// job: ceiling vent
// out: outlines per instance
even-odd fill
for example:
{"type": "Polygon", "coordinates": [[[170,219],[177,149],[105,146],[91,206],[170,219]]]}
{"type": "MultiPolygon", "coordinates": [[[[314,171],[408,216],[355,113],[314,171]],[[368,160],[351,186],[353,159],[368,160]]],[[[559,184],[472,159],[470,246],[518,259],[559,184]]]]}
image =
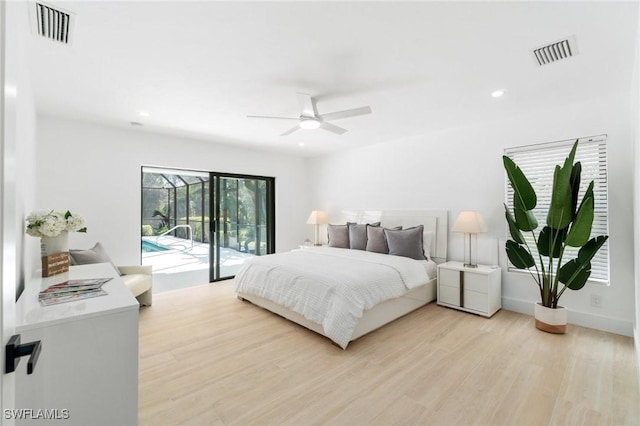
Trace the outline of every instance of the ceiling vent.
{"type": "Polygon", "coordinates": [[[69,12],[59,8],[56,8],[41,2],[33,2],[31,8],[31,22],[32,32],[36,35],[47,39],[65,44],[71,44],[73,32],[75,28],[75,14],[69,12]]]}
{"type": "Polygon", "coordinates": [[[536,62],[540,66],[541,66],[569,58],[578,54],[576,41],[574,36],[572,36],[567,38],[538,48],[532,49],[536,62]]]}

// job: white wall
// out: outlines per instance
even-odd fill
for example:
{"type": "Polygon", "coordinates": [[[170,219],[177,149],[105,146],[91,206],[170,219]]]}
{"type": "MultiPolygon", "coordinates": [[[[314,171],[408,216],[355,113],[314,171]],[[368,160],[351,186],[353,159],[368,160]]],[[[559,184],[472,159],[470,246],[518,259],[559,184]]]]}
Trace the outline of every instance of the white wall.
{"type": "MultiPolygon", "coordinates": [[[[35,201],[36,172],[33,166],[36,162],[36,115],[34,99],[25,58],[22,58],[23,70],[19,73],[18,99],[16,111],[17,125],[16,133],[17,138],[16,157],[17,162],[16,175],[16,187],[17,191],[16,204],[16,227],[18,232],[17,247],[18,254],[17,258],[19,275],[17,282],[17,295],[21,294],[25,282],[31,278],[33,270],[40,267],[40,244],[38,239],[26,235],[25,231],[26,227],[25,218],[33,208],[35,201]]],[[[23,54],[26,49],[20,49],[23,54]]],[[[24,14],[26,15],[26,2],[24,14]]]]}
{"type": "MultiPolygon", "coordinates": [[[[539,297],[536,286],[528,275],[506,272],[506,256],[503,249],[506,232],[503,207],[505,183],[501,158],[504,148],[608,133],[610,223],[611,286],[589,284],[580,292],[566,292],[560,301],[570,309],[570,322],[624,334],[631,335],[634,313],[632,212],[629,206],[632,198],[633,160],[633,144],[630,133],[629,94],[621,94],[586,102],[532,112],[524,116],[513,117],[494,122],[464,126],[318,158],[311,161],[311,170],[317,192],[312,202],[315,207],[333,211],[347,208],[358,209],[372,208],[401,209],[443,208],[450,210],[449,223],[451,227],[460,210],[479,210],[487,222],[490,232],[479,241],[479,262],[493,264],[500,255],[499,263],[503,268],[503,308],[532,314],[534,301],[539,297]],[[603,307],[596,308],[590,306],[590,294],[602,295],[603,307]]],[[[461,235],[449,233],[449,260],[463,260],[463,240],[461,235]]]]}
{"type": "Polygon", "coordinates": [[[117,265],[140,264],[140,243],[141,165],[147,165],[276,177],[276,251],[291,250],[303,241],[306,235],[306,219],[309,212],[307,194],[308,183],[304,160],[300,158],[154,134],[133,130],[111,128],[93,124],[42,117],[38,117],[37,188],[37,208],[42,209],[68,209],[84,217],[88,228],[88,234],[74,233],[70,236],[70,248],[87,248],[100,241],[117,265]]]}
{"type": "Polygon", "coordinates": [[[639,80],[640,70],[640,10],[639,12],[639,23],[638,32],[636,38],[636,50],[633,73],[631,96],[631,121],[634,145],[634,159],[635,163],[634,172],[634,222],[635,254],[634,258],[635,274],[635,318],[634,331],[638,372],[640,377],[640,84],[639,80]]]}

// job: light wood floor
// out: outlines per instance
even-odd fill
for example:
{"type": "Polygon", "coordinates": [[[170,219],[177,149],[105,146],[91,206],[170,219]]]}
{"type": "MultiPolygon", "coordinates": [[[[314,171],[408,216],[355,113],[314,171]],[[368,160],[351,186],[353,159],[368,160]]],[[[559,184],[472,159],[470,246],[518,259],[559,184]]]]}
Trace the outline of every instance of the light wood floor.
{"type": "Polygon", "coordinates": [[[532,317],[501,310],[491,320],[431,304],[350,344],[345,352],[329,340],[266,311],[236,299],[231,281],[154,295],[154,305],[140,311],[140,425],[256,425],[279,424],[304,425],[430,425],[548,425],[640,425],[640,401],[632,338],[569,325],[566,336],[551,335],[535,330],[532,317]]]}

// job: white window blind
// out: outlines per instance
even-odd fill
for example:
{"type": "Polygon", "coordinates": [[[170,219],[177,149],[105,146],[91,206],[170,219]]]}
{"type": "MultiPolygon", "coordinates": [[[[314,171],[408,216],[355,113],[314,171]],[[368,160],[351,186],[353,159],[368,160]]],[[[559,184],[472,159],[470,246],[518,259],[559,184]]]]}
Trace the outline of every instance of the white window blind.
{"type": "MultiPolygon", "coordinates": [[[[545,226],[548,209],[550,205],[554,171],[556,165],[562,165],[568,155],[575,140],[571,140],[518,147],[505,149],[505,155],[512,159],[522,170],[532,185],[537,195],[537,204],[533,212],[539,224],[536,230],[536,239],[540,230],[545,226]]],[[[580,138],[574,162],[580,161],[582,166],[580,191],[578,197],[578,206],[590,182],[594,180],[594,198],[595,204],[594,219],[591,236],[608,235],[608,201],[606,147],[606,135],[585,138],[580,138]]],[[[600,249],[592,260],[592,271],[589,281],[609,284],[609,249],[607,241],[600,249]]],[[[539,267],[539,258],[533,238],[530,232],[522,232],[539,267]]],[[[513,190],[505,174],[506,190],[506,203],[513,214],[513,190]]],[[[567,247],[563,256],[563,264],[570,259],[577,257],[578,249],[573,247],[567,247]]],[[[511,239],[507,224],[507,237],[511,239]]]]}

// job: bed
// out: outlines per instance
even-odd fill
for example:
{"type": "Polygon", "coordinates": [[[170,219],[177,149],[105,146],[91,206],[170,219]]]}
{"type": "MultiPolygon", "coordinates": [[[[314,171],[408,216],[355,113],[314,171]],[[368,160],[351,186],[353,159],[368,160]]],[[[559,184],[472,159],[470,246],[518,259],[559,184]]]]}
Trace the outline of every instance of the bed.
{"type": "Polygon", "coordinates": [[[380,227],[391,228],[402,226],[405,230],[419,225],[423,225],[423,238],[428,242],[424,248],[429,260],[416,260],[405,257],[344,248],[322,247],[305,247],[289,252],[253,258],[246,262],[236,276],[236,290],[239,299],[266,309],[327,337],[344,349],[352,341],[436,299],[436,264],[446,260],[447,226],[447,210],[395,211],[344,211],[330,218],[331,223],[369,223],[380,222],[380,227]]]}

